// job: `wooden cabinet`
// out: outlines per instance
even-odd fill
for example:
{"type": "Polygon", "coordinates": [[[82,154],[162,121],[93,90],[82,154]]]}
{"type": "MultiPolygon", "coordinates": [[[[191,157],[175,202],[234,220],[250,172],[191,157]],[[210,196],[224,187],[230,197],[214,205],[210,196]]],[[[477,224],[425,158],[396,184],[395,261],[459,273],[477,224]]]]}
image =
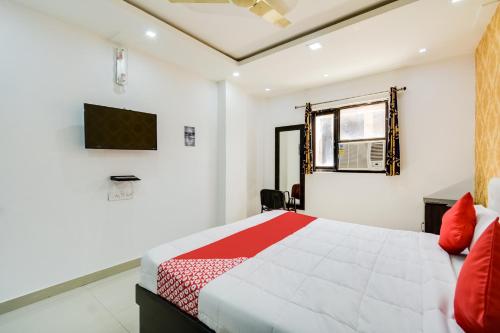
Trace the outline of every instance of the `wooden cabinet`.
{"type": "Polygon", "coordinates": [[[428,233],[439,234],[441,226],[442,221],[442,217],[447,210],[450,209],[450,205],[446,204],[434,203],[425,203],[425,216],[424,231],[428,233]]]}
{"type": "Polygon", "coordinates": [[[458,199],[468,192],[472,192],[473,187],[472,180],[470,179],[443,189],[430,195],[425,196],[423,200],[425,205],[425,221],[422,230],[428,233],[439,234],[442,221],[442,217],[448,209],[452,207],[458,199]]]}

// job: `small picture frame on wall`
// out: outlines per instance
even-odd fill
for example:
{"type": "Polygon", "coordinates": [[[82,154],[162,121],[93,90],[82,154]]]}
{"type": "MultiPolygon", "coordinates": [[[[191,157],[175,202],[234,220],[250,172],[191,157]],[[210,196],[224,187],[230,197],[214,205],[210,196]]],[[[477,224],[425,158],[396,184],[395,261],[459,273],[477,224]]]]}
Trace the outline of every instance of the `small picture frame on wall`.
{"type": "Polygon", "coordinates": [[[190,147],[195,147],[195,127],[185,126],[184,127],[184,134],[185,146],[190,147]]]}

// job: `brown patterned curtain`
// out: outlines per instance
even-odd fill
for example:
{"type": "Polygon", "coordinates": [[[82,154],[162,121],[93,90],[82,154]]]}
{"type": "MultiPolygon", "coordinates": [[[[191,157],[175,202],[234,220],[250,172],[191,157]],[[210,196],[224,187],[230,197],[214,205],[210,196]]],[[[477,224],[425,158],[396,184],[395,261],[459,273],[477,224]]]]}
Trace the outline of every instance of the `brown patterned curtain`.
{"type": "Polygon", "coordinates": [[[306,103],[305,114],[305,143],[304,152],[305,156],[303,170],[304,168],[304,174],[313,174],[313,162],[312,139],[312,109],[310,103],[306,103]]]}
{"type": "Polygon", "coordinates": [[[386,176],[393,176],[400,175],[400,153],[399,130],[398,117],[397,94],[397,87],[390,87],[390,96],[388,117],[387,122],[388,130],[386,150],[386,176]]]}

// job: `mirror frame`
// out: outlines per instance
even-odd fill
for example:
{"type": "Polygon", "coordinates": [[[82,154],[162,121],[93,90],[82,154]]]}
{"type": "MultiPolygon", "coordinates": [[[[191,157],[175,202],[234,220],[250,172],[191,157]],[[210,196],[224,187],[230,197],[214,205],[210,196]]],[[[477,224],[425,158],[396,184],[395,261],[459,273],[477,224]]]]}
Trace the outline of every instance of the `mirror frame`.
{"type": "Polygon", "coordinates": [[[305,124],[298,124],[300,125],[295,125],[276,127],[275,130],[275,189],[279,191],[280,163],[279,159],[280,153],[280,133],[288,131],[299,131],[300,139],[300,163],[299,167],[300,173],[301,196],[300,203],[296,208],[300,210],[305,210],[305,176],[303,168],[304,163],[305,159],[304,149],[305,133],[305,124]]]}

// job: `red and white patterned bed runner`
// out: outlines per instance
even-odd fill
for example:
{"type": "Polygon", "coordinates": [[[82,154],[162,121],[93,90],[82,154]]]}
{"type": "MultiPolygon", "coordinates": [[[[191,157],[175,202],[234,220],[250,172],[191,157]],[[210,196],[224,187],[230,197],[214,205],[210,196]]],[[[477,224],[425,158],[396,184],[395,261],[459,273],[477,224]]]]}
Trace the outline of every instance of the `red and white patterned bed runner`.
{"type": "Polygon", "coordinates": [[[164,262],[158,267],[157,290],[158,295],[166,299],[187,313],[196,317],[198,313],[198,297],[201,290],[208,283],[229,270],[304,227],[317,218],[310,216],[288,212],[255,226],[244,230],[207,245],[164,262]]]}

